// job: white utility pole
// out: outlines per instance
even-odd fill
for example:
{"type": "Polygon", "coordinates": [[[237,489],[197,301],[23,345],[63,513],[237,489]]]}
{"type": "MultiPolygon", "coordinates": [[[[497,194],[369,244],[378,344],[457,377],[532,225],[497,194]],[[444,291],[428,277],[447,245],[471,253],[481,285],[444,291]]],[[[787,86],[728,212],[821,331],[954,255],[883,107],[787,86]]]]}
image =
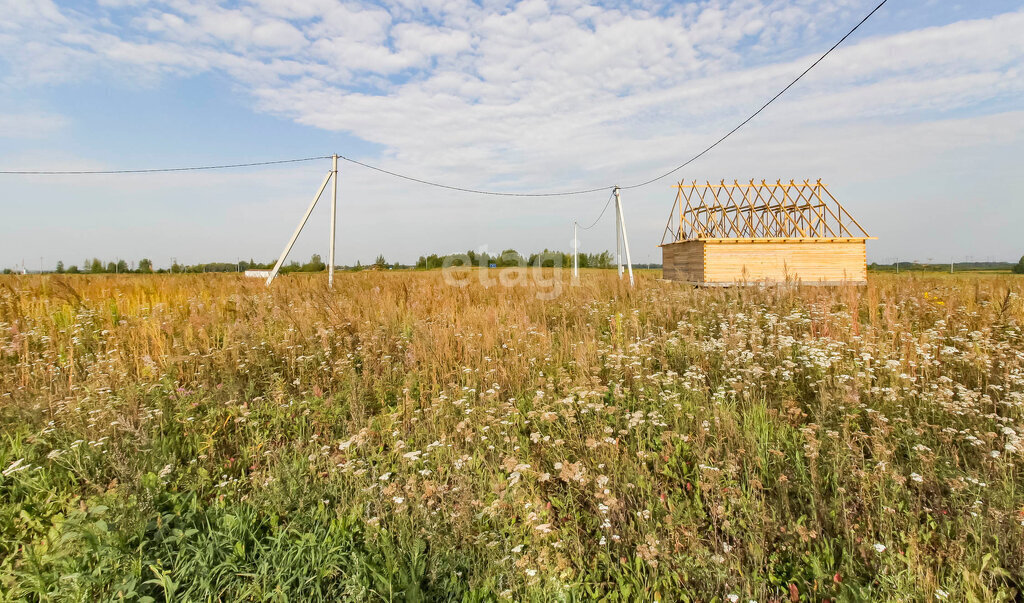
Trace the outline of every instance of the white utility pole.
{"type": "Polygon", "coordinates": [[[334,175],[333,169],[326,176],[318,192],[309,206],[306,212],[273,268],[265,284],[269,286],[277,275],[287,256],[321,196],[326,188],[328,183],[334,175]]]}
{"type": "MultiPolygon", "coordinates": [[[[633,271],[624,218],[621,206],[620,193],[620,189],[616,186],[614,190],[616,211],[617,215],[617,232],[621,237],[621,242],[624,249],[630,284],[633,287],[634,281],[633,271]]],[[[623,271],[620,260],[618,268],[620,279],[623,271]]],[[[619,241],[617,238],[617,255],[619,247],[619,241]]]]}
{"type": "Polygon", "coordinates": [[[329,288],[333,288],[335,260],[336,213],[338,179],[337,172],[338,155],[334,154],[332,160],[332,172],[333,176],[332,193],[332,198],[330,214],[330,242],[328,270],[328,282],[329,288]]]}
{"type": "Polygon", "coordinates": [[[578,225],[574,220],[573,226],[574,236],[573,234],[574,242],[573,267],[573,274],[574,278],[578,278],[579,274],[578,269],[578,250],[577,229],[578,225]]]}
{"type": "Polygon", "coordinates": [[[616,215],[615,221],[616,223],[616,264],[618,277],[621,279],[623,272],[621,257],[621,223],[619,219],[618,207],[619,207],[619,191],[618,187],[614,187],[613,193],[615,197],[616,215]]]}

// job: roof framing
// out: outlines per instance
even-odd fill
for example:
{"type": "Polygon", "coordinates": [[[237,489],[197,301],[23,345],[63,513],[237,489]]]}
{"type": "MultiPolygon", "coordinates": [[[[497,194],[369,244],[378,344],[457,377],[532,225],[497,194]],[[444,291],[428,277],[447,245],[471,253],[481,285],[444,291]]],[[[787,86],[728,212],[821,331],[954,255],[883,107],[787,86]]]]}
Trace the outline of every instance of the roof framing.
{"type": "Polygon", "coordinates": [[[735,180],[729,185],[723,180],[718,184],[680,181],[676,186],[677,193],[661,243],[665,244],[693,240],[762,240],[820,240],[865,239],[872,238],[827,189],[822,180],[784,183],[778,179],[773,185],[762,179],[759,185],[752,179],[744,185],[735,180]]]}

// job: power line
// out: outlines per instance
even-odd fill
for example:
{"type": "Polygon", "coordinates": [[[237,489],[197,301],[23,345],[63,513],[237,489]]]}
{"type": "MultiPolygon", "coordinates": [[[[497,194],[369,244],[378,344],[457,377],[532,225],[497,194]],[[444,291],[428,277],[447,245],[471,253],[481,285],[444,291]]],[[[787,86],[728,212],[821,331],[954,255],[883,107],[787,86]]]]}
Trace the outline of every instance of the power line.
{"type": "Polygon", "coordinates": [[[318,156],[314,157],[234,164],[164,168],[109,170],[66,170],[62,171],[26,170],[22,171],[6,170],[0,171],[0,174],[21,175],[102,175],[148,173],[173,172],[228,169],[305,162],[331,158],[331,156],[318,156]]]}
{"type": "Polygon", "coordinates": [[[546,197],[576,195],[607,190],[609,186],[603,186],[590,189],[559,192],[525,193],[502,192],[468,188],[444,184],[426,180],[391,171],[340,155],[339,159],[376,171],[399,178],[435,187],[463,192],[486,195],[517,197],[546,197]]]}
{"type": "Polygon", "coordinates": [[[588,230],[594,227],[602,218],[606,211],[610,205],[611,201],[614,197],[614,189],[608,199],[606,204],[597,218],[592,224],[586,227],[579,226],[579,230],[588,230]]]}

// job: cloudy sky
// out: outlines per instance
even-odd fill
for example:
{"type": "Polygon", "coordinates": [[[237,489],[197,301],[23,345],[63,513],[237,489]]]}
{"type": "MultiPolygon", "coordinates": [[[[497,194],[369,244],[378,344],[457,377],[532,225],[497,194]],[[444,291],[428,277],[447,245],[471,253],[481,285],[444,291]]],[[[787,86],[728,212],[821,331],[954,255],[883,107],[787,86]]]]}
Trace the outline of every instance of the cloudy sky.
{"type": "MultiPolygon", "coordinates": [[[[791,80],[875,6],[876,0],[739,0],[586,4],[569,0],[511,2],[282,0],[98,0],[92,1],[0,0],[0,169],[129,169],[258,161],[339,153],[414,176],[465,186],[510,191],[562,190],[638,182],[679,164],[732,128],[791,80]]],[[[821,178],[877,240],[869,243],[869,260],[1017,259],[1024,251],[1024,13],[1018,1],[891,0],[846,43],[747,127],[676,176],[701,180],[821,178]]],[[[78,263],[87,257],[153,258],[157,264],[276,257],[329,168],[329,160],[233,171],[117,176],[0,176],[0,266],[78,263]]],[[[594,221],[608,193],[543,199],[484,197],[429,188],[342,163],[339,193],[338,261],[413,261],[421,254],[472,249],[571,249],[571,223],[594,221]]],[[[622,196],[635,262],[657,261],[659,240],[675,194],[668,179],[622,196]]],[[[318,209],[293,252],[300,260],[327,249],[326,204],[318,209]]],[[[614,248],[614,224],[609,216],[580,240],[587,252],[614,248]]]]}

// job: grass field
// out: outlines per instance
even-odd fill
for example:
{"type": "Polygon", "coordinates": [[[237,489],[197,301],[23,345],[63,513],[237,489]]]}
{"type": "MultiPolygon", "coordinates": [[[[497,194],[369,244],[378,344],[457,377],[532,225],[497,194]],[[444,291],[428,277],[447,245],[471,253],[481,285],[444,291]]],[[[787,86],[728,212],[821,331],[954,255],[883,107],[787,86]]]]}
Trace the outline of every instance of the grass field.
{"type": "Polygon", "coordinates": [[[863,288],[697,289],[656,281],[657,271],[641,274],[635,290],[619,282],[612,271],[588,271],[550,300],[538,299],[539,285],[451,287],[437,271],[340,273],[331,293],[320,276],[285,276],[271,288],[232,275],[0,277],[0,598],[37,601],[154,600],[606,600],[617,601],[1021,600],[1024,573],[1024,278],[1003,276],[937,277],[873,275],[863,288]]]}

